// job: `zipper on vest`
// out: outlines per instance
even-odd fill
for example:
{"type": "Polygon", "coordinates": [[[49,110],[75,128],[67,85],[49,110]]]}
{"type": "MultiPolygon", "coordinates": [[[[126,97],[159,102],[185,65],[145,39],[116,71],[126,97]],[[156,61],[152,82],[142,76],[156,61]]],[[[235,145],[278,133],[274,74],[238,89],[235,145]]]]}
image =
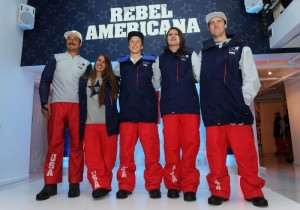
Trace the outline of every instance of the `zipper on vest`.
{"type": "Polygon", "coordinates": [[[110,91],[110,100],[112,106],[112,91],[110,91]]]}
{"type": "Polygon", "coordinates": [[[227,66],[226,64],[227,62],[226,58],[227,59],[226,53],[224,56],[225,57],[224,68],[224,84],[226,84],[226,79],[227,69],[226,65],[227,66]]]}
{"type": "Polygon", "coordinates": [[[178,60],[176,63],[176,77],[177,83],[179,79],[179,75],[178,64],[178,60]]]}
{"type": "Polygon", "coordinates": [[[139,66],[137,66],[136,69],[136,89],[138,89],[139,75],[139,66]]]}

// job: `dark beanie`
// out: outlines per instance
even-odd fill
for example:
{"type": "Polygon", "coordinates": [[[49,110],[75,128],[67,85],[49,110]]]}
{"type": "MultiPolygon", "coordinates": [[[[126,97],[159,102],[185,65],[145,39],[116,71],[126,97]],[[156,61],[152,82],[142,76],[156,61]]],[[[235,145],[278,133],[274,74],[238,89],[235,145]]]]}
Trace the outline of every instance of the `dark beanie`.
{"type": "Polygon", "coordinates": [[[140,38],[143,44],[144,42],[144,37],[143,33],[142,33],[138,31],[132,31],[128,33],[128,43],[129,41],[131,38],[131,37],[136,36],[140,38]]]}

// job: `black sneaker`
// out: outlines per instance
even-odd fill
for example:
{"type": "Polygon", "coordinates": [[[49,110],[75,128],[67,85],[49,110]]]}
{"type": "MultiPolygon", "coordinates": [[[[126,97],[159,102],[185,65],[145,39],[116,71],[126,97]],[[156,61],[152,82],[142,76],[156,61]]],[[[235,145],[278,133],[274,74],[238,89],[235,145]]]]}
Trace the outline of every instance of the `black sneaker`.
{"type": "Polygon", "coordinates": [[[149,191],[150,198],[161,198],[161,193],[160,189],[153,189],[149,191]]]}
{"type": "Polygon", "coordinates": [[[69,188],[68,195],[69,198],[72,198],[80,196],[80,192],[79,183],[75,183],[73,184],[69,184],[69,188]]]}
{"type": "Polygon", "coordinates": [[[185,192],[184,195],[184,200],[187,201],[196,201],[196,196],[195,192],[185,192]]]}
{"type": "Polygon", "coordinates": [[[92,194],[93,198],[95,199],[103,197],[109,193],[111,191],[104,188],[100,188],[98,189],[93,191],[92,194]]]}
{"type": "Polygon", "coordinates": [[[168,189],[167,197],[170,198],[179,198],[179,191],[175,189],[168,189]]]}
{"type": "Polygon", "coordinates": [[[208,204],[215,205],[221,205],[223,201],[227,201],[229,199],[225,198],[219,196],[211,195],[208,199],[208,204]]]}
{"type": "Polygon", "coordinates": [[[51,198],[49,197],[57,194],[57,184],[45,184],[43,188],[36,196],[36,200],[40,200],[38,201],[49,199],[47,198],[51,198]]]}
{"type": "Polygon", "coordinates": [[[133,193],[126,190],[119,190],[116,194],[116,198],[121,199],[127,198],[128,196],[129,195],[133,193]]]}
{"type": "Polygon", "coordinates": [[[268,205],[268,201],[263,197],[253,197],[255,198],[247,199],[247,201],[252,202],[253,205],[259,207],[267,207],[268,205]]]}

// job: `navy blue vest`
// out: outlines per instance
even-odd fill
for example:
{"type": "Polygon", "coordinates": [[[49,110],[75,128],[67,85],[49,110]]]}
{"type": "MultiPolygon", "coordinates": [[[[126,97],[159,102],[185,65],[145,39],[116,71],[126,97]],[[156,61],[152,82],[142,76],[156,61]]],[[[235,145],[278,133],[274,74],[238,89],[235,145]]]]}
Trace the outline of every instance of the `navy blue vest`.
{"type": "Polygon", "coordinates": [[[161,85],[161,104],[160,102],[161,114],[162,116],[168,114],[200,114],[199,99],[197,89],[196,91],[195,81],[192,69],[192,64],[191,60],[192,50],[185,49],[181,51],[179,57],[175,56],[175,54],[170,51],[166,48],[164,53],[159,56],[159,67],[161,71],[162,80],[161,85]]]}
{"type": "Polygon", "coordinates": [[[222,48],[217,47],[213,41],[214,40],[209,40],[203,44],[200,83],[200,96],[201,110],[203,121],[205,126],[236,124],[253,124],[253,116],[249,107],[245,104],[242,92],[242,84],[243,84],[241,72],[239,66],[243,45],[243,41],[233,37],[227,44],[223,44],[222,48]]]}
{"type": "Polygon", "coordinates": [[[118,61],[120,64],[120,94],[119,98],[120,110],[120,122],[153,122],[157,123],[158,119],[158,100],[152,82],[153,72],[152,65],[155,61],[155,57],[143,55],[141,59],[134,64],[131,60],[129,56],[125,56],[118,59],[118,61]]]}

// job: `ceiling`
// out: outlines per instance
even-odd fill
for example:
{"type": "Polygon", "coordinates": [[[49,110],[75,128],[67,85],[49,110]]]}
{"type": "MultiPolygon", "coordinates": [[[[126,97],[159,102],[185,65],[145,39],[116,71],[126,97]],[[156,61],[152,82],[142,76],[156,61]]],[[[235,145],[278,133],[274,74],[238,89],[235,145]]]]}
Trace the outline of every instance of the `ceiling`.
{"type": "Polygon", "coordinates": [[[300,53],[284,53],[280,54],[269,54],[253,55],[257,66],[259,76],[261,83],[261,88],[255,100],[258,101],[285,101],[284,81],[294,79],[300,79],[300,53]],[[271,74],[268,73],[271,72],[271,74]]]}
{"type": "MultiPolygon", "coordinates": [[[[261,83],[261,88],[255,100],[258,101],[285,101],[285,95],[284,82],[287,80],[296,79],[300,79],[300,52],[296,53],[266,54],[254,55],[261,83]]],[[[298,9],[300,6],[300,1],[293,1],[273,0],[269,8],[272,9],[274,20],[272,24],[268,27],[269,33],[270,49],[287,48],[300,48],[300,14],[298,9]]],[[[263,13],[266,13],[270,10],[264,10],[263,13]]]]}

